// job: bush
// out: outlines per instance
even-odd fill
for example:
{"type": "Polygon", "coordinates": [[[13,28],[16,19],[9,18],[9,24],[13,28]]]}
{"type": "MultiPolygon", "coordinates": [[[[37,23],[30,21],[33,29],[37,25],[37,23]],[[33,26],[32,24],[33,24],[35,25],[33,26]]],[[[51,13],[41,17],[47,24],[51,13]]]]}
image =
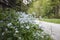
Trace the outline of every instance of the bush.
{"type": "MultiPolygon", "coordinates": [[[[39,29],[39,25],[35,24],[33,17],[22,12],[20,12],[14,13],[16,12],[11,9],[9,14],[7,15],[5,12],[4,16],[5,14],[8,18],[7,19],[3,20],[0,20],[0,40],[52,40],[50,36],[51,35],[46,34],[40,27],[39,29]],[[16,15],[17,15],[17,16],[16,17],[16,15]],[[9,16],[10,17],[8,17],[8,16],[9,16]]],[[[7,13],[8,13],[8,12],[7,11],[7,13]]],[[[3,16],[2,15],[2,17],[3,17],[3,16]]]]}

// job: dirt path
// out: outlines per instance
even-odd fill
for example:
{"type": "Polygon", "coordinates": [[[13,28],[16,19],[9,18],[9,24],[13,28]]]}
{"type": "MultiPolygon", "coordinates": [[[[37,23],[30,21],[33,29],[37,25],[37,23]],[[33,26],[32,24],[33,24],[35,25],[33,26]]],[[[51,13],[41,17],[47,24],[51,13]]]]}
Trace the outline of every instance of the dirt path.
{"type": "Polygon", "coordinates": [[[35,20],[37,25],[38,23],[39,25],[43,30],[51,35],[53,35],[51,36],[55,39],[53,40],[60,40],[60,24],[56,24],[47,22],[36,20],[35,20]]]}

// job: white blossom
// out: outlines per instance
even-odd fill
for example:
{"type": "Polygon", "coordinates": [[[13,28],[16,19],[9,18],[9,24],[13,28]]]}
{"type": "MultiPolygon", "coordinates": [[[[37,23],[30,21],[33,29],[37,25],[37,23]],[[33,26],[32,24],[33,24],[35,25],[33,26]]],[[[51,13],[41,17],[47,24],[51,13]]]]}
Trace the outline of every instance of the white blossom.
{"type": "Polygon", "coordinates": [[[23,0],[23,3],[27,5],[28,4],[32,1],[30,0],[26,1],[28,0],[23,0]]]}
{"type": "Polygon", "coordinates": [[[29,29],[31,27],[27,26],[26,25],[26,29],[29,29]]]}
{"type": "Polygon", "coordinates": [[[21,40],[21,37],[18,38],[21,40]]]}
{"type": "Polygon", "coordinates": [[[24,26],[20,26],[23,28],[24,28],[24,26]]]}
{"type": "Polygon", "coordinates": [[[35,23],[34,19],[35,21],[35,18],[34,17],[28,14],[25,14],[25,12],[20,12],[20,15],[19,13],[19,12],[17,13],[21,16],[19,17],[18,18],[21,24],[22,23],[27,23],[27,22],[31,23],[35,23]]]}
{"type": "Polygon", "coordinates": [[[44,38],[44,36],[40,36],[43,38],[44,38]]]}
{"type": "Polygon", "coordinates": [[[8,23],[7,26],[11,26],[12,24],[13,23],[8,23]]]}
{"type": "Polygon", "coordinates": [[[17,33],[20,32],[16,30],[15,32],[17,33]]]}
{"type": "Polygon", "coordinates": [[[1,34],[4,35],[4,32],[1,34]]]}

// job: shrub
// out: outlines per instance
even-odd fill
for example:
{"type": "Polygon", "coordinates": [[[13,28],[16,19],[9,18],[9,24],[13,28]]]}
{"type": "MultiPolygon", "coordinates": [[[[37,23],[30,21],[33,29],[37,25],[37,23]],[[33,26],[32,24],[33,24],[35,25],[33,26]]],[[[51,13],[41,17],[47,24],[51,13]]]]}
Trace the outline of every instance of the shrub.
{"type": "MultiPolygon", "coordinates": [[[[0,23],[0,40],[52,40],[50,36],[51,35],[46,34],[41,28],[40,29],[38,24],[35,24],[33,17],[22,12],[19,12],[15,13],[15,11],[11,10],[10,9],[10,13],[7,15],[5,12],[4,16],[5,14],[8,18],[6,20],[1,20],[0,23]],[[16,15],[17,15],[17,16],[16,17],[16,15]],[[8,16],[9,16],[10,17],[8,17],[8,16]]],[[[7,13],[8,13],[8,12],[7,11],[7,13]]]]}

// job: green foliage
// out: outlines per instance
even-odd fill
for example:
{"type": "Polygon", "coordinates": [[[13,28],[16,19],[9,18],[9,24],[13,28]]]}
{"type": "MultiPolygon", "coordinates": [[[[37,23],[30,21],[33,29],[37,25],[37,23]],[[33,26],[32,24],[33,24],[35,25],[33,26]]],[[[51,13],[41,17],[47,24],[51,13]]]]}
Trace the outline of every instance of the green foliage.
{"type": "Polygon", "coordinates": [[[40,21],[44,21],[54,23],[60,24],[60,19],[44,19],[40,21]]]}
{"type": "Polygon", "coordinates": [[[7,37],[12,36],[13,32],[14,32],[14,29],[10,28],[7,27],[7,24],[14,20],[14,21],[16,20],[16,14],[15,14],[15,10],[11,9],[7,11],[6,10],[0,13],[0,15],[2,15],[2,16],[0,16],[0,28],[1,30],[0,30],[0,40],[8,40],[6,39],[7,37]],[[9,36],[6,35],[9,35],[9,36]],[[10,31],[10,30],[12,30],[10,31]],[[8,31],[9,30],[9,31],[8,31]],[[11,31],[12,31],[12,32],[11,31]],[[10,33],[9,33],[10,32],[10,33]],[[7,33],[8,33],[8,34],[7,33]],[[5,36],[6,36],[6,37],[5,36]]]}
{"type": "Polygon", "coordinates": [[[35,14],[37,17],[42,16],[42,17],[55,18],[60,18],[60,11],[59,13],[60,9],[60,5],[59,7],[60,3],[60,1],[58,0],[35,0],[37,1],[33,1],[30,8],[29,8],[27,12],[30,13],[36,12],[35,13],[35,14]]]}
{"type": "MultiPolygon", "coordinates": [[[[6,11],[4,12],[4,15],[6,15],[6,17],[8,17],[7,19],[6,18],[3,18],[3,16],[2,17],[3,19],[2,20],[0,20],[0,40],[53,40],[50,38],[50,35],[47,34],[46,33],[44,33],[44,31],[41,28],[39,28],[39,25],[36,24],[34,23],[31,23],[28,21],[28,22],[23,22],[21,23],[21,21],[19,21],[18,17],[22,15],[19,15],[18,13],[15,13],[16,11],[12,9],[10,9],[10,11],[6,11]],[[9,14],[7,14],[9,12],[9,14]],[[4,21],[3,19],[5,19],[4,21]],[[19,15],[19,16],[18,15],[19,15]],[[9,17],[8,16],[9,16],[9,17]]],[[[2,14],[2,13],[1,13],[2,14]]]]}
{"type": "Polygon", "coordinates": [[[44,16],[48,11],[49,13],[50,7],[50,0],[38,0],[33,2],[31,7],[28,11],[28,14],[30,12],[31,13],[35,12],[36,14],[36,16],[44,16]]]}
{"type": "MultiPolygon", "coordinates": [[[[21,11],[25,11],[26,13],[27,9],[26,11],[27,6],[26,8],[27,5],[23,4],[22,0],[18,0],[16,1],[17,5],[16,3],[17,7],[16,5],[16,10],[15,10],[12,8],[5,8],[5,10],[1,9],[0,10],[0,40],[52,40],[50,36],[51,35],[46,34],[41,28],[38,27],[40,26],[32,22],[31,24],[31,20],[29,23],[29,20],[26,22],[22,22],[22,24],[20,20],[19,22],[19,18],[21,18],[21,15],[19,15],[20,13],[19,14],[15,11],[18,10],[21,11]]],[[[36,3],[38,4],[39,2],[37,1],[36,3]]],[[[36,5],[38,6],[40,5],[36,5]]],[[[23,20],[25,21],[25,19],[23,20]]],[[[35,5],[34,4],[34,6],[35,6],[35,5]]],[[[36,10],[36,9],[35,8],[35,10],[36,10]]],[[[23,14],[23,13],[22,12],[22,14],[23,14]]]]}

